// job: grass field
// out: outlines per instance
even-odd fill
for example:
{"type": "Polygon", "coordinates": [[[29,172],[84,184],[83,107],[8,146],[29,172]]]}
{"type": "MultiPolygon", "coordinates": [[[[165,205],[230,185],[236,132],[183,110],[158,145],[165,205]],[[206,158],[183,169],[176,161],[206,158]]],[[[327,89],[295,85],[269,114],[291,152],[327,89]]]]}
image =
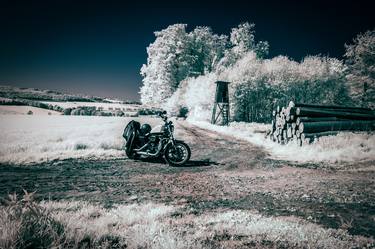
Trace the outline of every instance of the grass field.
{"type": "MultiPolygon", "coordinates": [[[[133,119],[140,120],[137,118],[109,117],[73,116],[66,116],[62,115],[56,116],[14,115],[0,115],[0,140],[2,141],[0,145],[0,162],[20,164],[70,158],[89,158],[104,159],[122,157],[124,156],[123,148],[124,140],[122,137],[123,130],[128,122],[133,119]]],[[[144,118],[142,121],[146,121],[155,123],[155,119],[144,118]]]]}
{"type": "MultiPolygon", "coordinates": [[[[61,115],[61,113],[56,111],[39,108],[30,106],[20,106],[4,105],[0,105],[0,115],[61,115]],[[31,110],[31,114],[30,112],[31,110]]],[[[2,120],[6,119],[5,116],[2,120]]]]}

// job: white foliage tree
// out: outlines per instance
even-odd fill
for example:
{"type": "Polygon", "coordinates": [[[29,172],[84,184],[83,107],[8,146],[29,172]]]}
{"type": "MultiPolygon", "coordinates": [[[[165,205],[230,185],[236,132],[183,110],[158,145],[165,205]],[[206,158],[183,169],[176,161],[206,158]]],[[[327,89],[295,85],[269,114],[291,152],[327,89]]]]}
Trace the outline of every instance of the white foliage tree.
{"type": "Polygon", "coordinates": [[[141,71],[143,78],[143,85],[140,90],[142,103],[160,106],[172,95],[182,81],[188,77],[201,75],[205,73],[210,72],[220,58],[224,55],[224,51],[227,43],[227,37],[213,34],[210,28],[206,27],[197,27],[191,33],[186,32],[186,24],[176,24],[170,26],[163,30],[155,33],[156,39],[147,49],[148,57],[147,64],[142,66],[141,71]]]}
{"type": "Polygon", "coordinates": [[[344,72],[346,68],[341,61],[333,58],[314,56],[307,57],[300,63],[292,60],[284,56],[280,56],[270,59],[265,60],[258,57],[255,52],[251,51],[245,54],[232,65],[227,67],[220,72],[215,72],[196,78],[187,78],[171,99],[169,107],[181,104],[194,111],[190,113],[190,118],[201,120],[209,120],[209,113],[212,108],[215,86],[214,82],[218,79],[231,82],[230,86],[230,98],[234,108],[232,110],[235,119],[241,121],[259,121],[264,122],[268,121],[269,115],[277,103],[284,104],[293,99],[302,102],[335,104],[346,103],[347,99],[345,84],[344,72]]]}
{"type": "Polygon", "coordinates": [[[248,53],[252,51],[256,53],[257,57],[261,58],[268,54],[269,46],[268,42],[264,41],[259,41],[261,42],[256,43],[255,38],[255,24],[251,24],[247,22],[239,24],[237,27],[231,29],[230,38],[230,49],[225,50],[225,55],[219,64],[219,70],[222,70],[229,66],[231,66],[248,53]]]}
{"type": "Polygon", "coordinates": [[[195,75],[200,75],[211,72],[215,67],[218,62],[224,55],[225,50],[228,42],[228,37],[224,35],[215,35],[209,27],[196,27],[189,35],[192,42],[190,49],[191,49],[190,53],[193,55],[194,61],[192,65],[192,70],[195,75]]]}
{"type": "MultiPolygon", "coordinates": [[[[268,121],[269,115],[276,104],[285,104],[291,100],[308,103],[347,104],[348,98],[345,77],[346,66],[339,60],[333,58],[318,56],[306,56],[300,63],[281,55],[271,59],[264,59],[269,47],[267,42],[255,42],[254,24],[244,23],[232,29],[230,37],[213,34],[209,27],[198,27],[190,32],[186,32],[186,25],[182,24],[171,25],[166,29],[155,33],[157,39],[147,48],[148,56],[147,64],[143,66],[141,72],[144,77],[141,92],[142,102],[160,106],[177,113],[180,108],[185,107],[189,108],[189,118],[197,120],[209,120],[212,107],[216,80],[222,80],[232,82],[229,86],[231,103],[235,110],[231,112],[237,120],[264,122],[268,121]]],[[[368,52],[370,50],[365,46],[359,50],[368,52]]],[[[367,37],[365,44],[369,43],[367,37]]]]}
{"type": "Polygon", "coordinates": [[[163,106],[168,112],[177,113],[181,107],[187,107],[189,111],[188,117],[193,120],[200,121],[208,121],[212,110],[214,97],[216,86],[215,81],[217,80],[217,76],[214,72],[196,77],[188,78],[182,82],[180,86],[172,96],[168,99],[167,103],[163,106]]]}
{"type": "Polygon", "coordinates": [[[360,34],[353,40],[353,44],[346,45],[346,50],[345,57],[347,58],[346,63],[349,68],[348,81],[350,89],[351,94],[355,100],[364,106],[375,108],[375,30],[371,30],[373,31],[368,31],[364,34],[360,34]]]}
{"type": "Polygon", "coordinates": [[[255,49],[255,34],[254,27],[255,29],[255,24],[250,24],[247,22],[245,22],[232,29],[230,36],[230,41],[231,43],[234,47],[234,51],[241,55],[251,50],[255,49]]]}
{"type": "Polygon", "coordinates": [[[141,69],[141,74],[143,77],[143,85],[140,91],[142,103],[147,104],[159,105],[161,103],[167,98],[171,96],[173,92],[178,85],[179,81],[178,77],[189,69],[186,60],[190,59],[183,53],[186,49],[188,41],[188,36],[186,32],[186,24],[174,24],[161,31],[155,32],[156,40],[147,49],[148,58],[147,59],[147,64],[143,65],[141,69]]]}

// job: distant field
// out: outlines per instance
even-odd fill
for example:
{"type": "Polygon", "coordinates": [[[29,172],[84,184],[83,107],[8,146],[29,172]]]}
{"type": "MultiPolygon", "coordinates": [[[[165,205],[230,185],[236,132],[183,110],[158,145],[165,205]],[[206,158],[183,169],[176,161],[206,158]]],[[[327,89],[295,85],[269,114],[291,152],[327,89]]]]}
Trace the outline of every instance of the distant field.
{"type": "Polygon", "coordinates": [[[82,106],[89,107],[96,107],[97,109],[101,109],[105,111],[112,111],[117,110],[127,112],[135,112],[139,109],[140,105],[130,104],[113,103],[93,102],[60,102],[46,101],[42,101],[42,103],[59,106],[65,109],[65,108],[69,108],[84,107],[82,106]]]}
{"type": "MultiPolygon", "coordinates": [[[[69,115],[92,116],[138,116],[138,112],[141,106],[139,103],[132,101],[126,101],[99,97],[71,94],[50,90],[45,90],[33,88],[24,88],[9,86],[4,86],[0,85],[0,114],[22,114],[45,115],[49,115],[56,114],[55,111],[69,115]],[[1,107],[2,106],[9,106],[7,107],[1,107]]],[[[142,113],[146,115],[150,113],[142,113]]]]}
{"type": "Polygon", "coordinates": [[[24,106],[0,105],[0,115],[8,114],[15,115],[20,115],[18,114],[24,115],[28,114],[37,115],[61,115],[61,113],[56,111],[29,106],[24,106]],[[31,111],[32,113],[29,112],[31,111]]]}
{"type": "Polygon", "coordinates": [[[76,94],[72,94],[51,90],[33,88],[29,88],[10,86],[0,85],[0,97],[9,98],[14,99],[12,98],[23,99],[33,100],[40,101],[44,100],[63,101],[101,101],[104,99],[99,97],[87,96],[76,94]]]}

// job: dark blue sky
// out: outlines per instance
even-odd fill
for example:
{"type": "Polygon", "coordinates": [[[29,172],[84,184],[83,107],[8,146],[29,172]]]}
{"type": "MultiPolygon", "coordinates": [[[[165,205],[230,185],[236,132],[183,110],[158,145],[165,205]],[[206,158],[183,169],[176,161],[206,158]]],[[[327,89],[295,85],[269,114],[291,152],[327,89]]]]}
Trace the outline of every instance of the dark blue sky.
{"type": "Polygon", "coordinates": [[[143,1],[129,3],[125,1],[71,1],[67,0],[33,1],[16,1],[0,1],[0,84],[51,89],[102,96],[111,96],[135,100],[139,98],[138,93],[141,82],[139,71],[142,64],[146,62],[146,48],[154,39],[153,32],[175,23],[187,23],[191,29],[198,25],[211,27],[215,33],[229,34],[231,28],[245,21],[256,23],[256,39],[270,41],[270,57],[282,54],[298,60],[307,55],[321,54],[341,58],[344,52],[344,43],[349,43],[356,34],[375,28],[374,9],[370,1],[240,1],[235,0],[227,1],[154,1],[150,3],[143,1]]]}

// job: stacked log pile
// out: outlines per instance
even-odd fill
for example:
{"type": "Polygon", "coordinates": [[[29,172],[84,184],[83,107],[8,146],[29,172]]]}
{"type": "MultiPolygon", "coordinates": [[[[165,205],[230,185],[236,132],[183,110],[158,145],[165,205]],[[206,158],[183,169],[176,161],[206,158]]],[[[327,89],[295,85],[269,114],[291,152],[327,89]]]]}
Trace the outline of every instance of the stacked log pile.
{"type": "Polygon", "coordinates": [[[279,143],[284,144],[291,142],[297,143],[299,145],[312,142],[322,136],[336,135],[341,131],[371,131],[375,130],[375,112],[368,108],[320,105],[295,103],[291,101],[287,107],[282,107],[278,106],[272,113],[272,129],[269,135],[272,140],[279,143]]]}

